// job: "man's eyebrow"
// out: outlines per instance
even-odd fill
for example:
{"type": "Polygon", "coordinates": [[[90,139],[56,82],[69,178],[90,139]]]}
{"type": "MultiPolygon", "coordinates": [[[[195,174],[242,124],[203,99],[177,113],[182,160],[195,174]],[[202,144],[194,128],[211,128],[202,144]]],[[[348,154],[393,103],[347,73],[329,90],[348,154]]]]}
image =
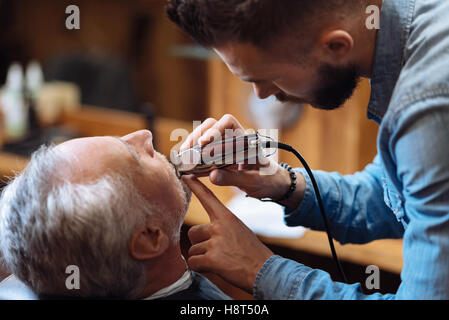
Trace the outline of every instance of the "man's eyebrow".
{"type": "Polygon", "coordinates": [[[136,160],[136,161],[140,163],[141,162],[141,158],[140,156],[135,149],[135,148],[125,141],[119,137],[114,136],[113,138],[117,139],[118,140],[123,144],[124,144],[127,149],[129,150],[132,155],[136,160]]]}

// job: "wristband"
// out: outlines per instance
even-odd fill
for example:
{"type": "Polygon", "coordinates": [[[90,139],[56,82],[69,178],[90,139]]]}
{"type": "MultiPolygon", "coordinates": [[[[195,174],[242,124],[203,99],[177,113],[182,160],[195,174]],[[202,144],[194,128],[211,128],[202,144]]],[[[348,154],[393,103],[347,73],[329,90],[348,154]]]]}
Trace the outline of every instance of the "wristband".
{"type": "Polygon", "coordinates": [[[279,204],[282,201],[288,200],[292,195],[296,189],[297,182],[297,178],[296,174],[291,166],[285,163],[281,162],[279,164],[280,166],[288,171],[290,176],[291,182],[289,190],[286,192],[282,198],[276,200],[270,199],[260,199],[261,201],[266,202],[275,202],[279,204]]]}

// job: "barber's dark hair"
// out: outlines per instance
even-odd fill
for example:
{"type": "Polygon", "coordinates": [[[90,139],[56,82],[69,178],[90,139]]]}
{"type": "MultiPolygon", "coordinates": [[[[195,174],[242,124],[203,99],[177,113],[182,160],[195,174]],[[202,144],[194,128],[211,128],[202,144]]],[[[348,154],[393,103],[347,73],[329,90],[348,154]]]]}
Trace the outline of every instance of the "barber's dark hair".
{"type": "Polygon", "coordinates": [[[290,34],[300,35],[310,20],[309,17],[317,18],[317,13],[324,17],[327,13],[346,8],[349,4],[356,5],[366,0],[169,0],[166,9],[169,18],[201,45],[211,48],[226,44],[227,42],[234,41],[244,43],[250,43],[259,47],[268,47],[283,34],[290,30],[290,34]]]}

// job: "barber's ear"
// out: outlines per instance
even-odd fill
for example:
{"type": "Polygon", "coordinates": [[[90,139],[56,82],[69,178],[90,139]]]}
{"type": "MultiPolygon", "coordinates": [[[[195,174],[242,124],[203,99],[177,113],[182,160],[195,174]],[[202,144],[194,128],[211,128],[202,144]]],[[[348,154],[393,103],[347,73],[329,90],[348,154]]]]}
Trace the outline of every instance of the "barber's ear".
{"type": "Polygon", "coordinates": [[[354,47],[354,40],[352,36],[347,32],[343,30],[336,30],[329,32],[327,32],[321,35],[320,42],[321,47],[324,49],[325,54],[333,56],[333,59],[340,59],[347,55],[354,47]]]}
{"type": "Polygon", "coordinates": [[[159,227],[147,224],[145,227],[137,228],[131,236],[129,247],[132,257],[138,260],[146,260],[157,257],[161,255],[166,251],[169,246],[169,240],[166,234],[159,227]]]}

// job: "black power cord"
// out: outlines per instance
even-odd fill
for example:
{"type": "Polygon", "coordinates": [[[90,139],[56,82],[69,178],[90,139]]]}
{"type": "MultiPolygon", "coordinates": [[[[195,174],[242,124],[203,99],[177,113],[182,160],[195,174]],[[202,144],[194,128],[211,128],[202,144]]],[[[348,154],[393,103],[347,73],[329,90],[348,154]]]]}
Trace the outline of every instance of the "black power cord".
{"type": "Polygon", "coordinates": [[[312,172],[310,168],[300,153],[293,148],[289,145],[283,143],[272,141],[263,141],[262,144],[264,148],[271,149],[271,148],[284,150],[292,153],[299,159],[309,176],[311,180],[317,199],[322,216],[332,254],[334,260],[336,264],[341,277],[344,282],[348,283],[347,279],[339,260],[336,252],[331,234],[330,228],[321,196],[319,190],[318,186],[312,172]]]}

